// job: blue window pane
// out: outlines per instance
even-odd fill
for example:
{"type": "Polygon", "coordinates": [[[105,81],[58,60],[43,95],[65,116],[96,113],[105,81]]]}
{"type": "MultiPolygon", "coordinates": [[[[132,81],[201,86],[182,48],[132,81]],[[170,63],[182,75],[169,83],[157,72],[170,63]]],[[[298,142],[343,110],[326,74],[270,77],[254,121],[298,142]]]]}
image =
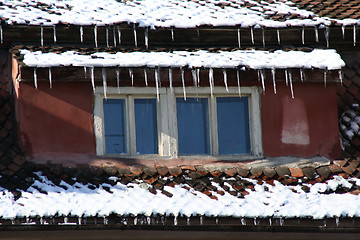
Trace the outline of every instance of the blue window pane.
{"type": "Polygon", "coordinates": [[[217,116],[218,132],[219,154],[243,154],[251,152],[250,151],[249,120],[248,107],[248,98],[246,97],[241,98],[237,97],[217,97],[217,116]]]}
{"type": "Polygon", "coordinates": [[[157,122],[156,99],[134,99],[135,111],[136,136],[136,152],[140,154],[158,154],[158,139],[157,122]]]}
{"type": "Polygon", "coordinates": [[[105,138],[105,145],[106,153],[111,154],[127,153],[126,146],[126,141],[125,118],[125,99],[103,99],[104,111],[104,116],[105,138]]]}
{"type": "Polygon", "coordinates": [[[178,137],[179,153],[181,155],[206,154],[210,153],[209,135],[208,116],[208,99],[204,98],[188,98],[186,101],[182,98],[176,98],[177,108],[178,137]]]}

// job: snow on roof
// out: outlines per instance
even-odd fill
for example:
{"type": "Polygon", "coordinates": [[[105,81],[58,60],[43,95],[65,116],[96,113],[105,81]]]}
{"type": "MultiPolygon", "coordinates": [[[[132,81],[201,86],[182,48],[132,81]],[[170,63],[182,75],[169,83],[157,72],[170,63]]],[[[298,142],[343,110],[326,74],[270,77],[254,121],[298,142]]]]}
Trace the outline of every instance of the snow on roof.
{"type": "MultiPolygon", "coordinates": [[[[256,180],[243,178],[243,181],[251,182],[254,188],[245,190],[250,194],[243,196],[231,195],[218,184],[212,181],[212,185],[219,191],[213,191],[212,195],[217,199],[211,198],[186,184],[180,184],[173,186],[165,186],[163,190],[156,190],[152,193],[148,190],[150,185],[141,180],[136,183],[121,184],[117,177],[110,177],[113,184],[105,183],[101,184],[97,187],[90,183],[85,185],[77,182],[71,185],[63,181],[56,185],[38,172],[38,179],[25,191],[21,190],[21,196],[16,200],[10,191],[0,188],[0,216],[5,219],[28,217],[43,217],[66,216],[91,217],[91,216],[104,217],[114,214],[125,216],[136,216],[141,215],[150,216],[154,215],[171,216],[196,216],[201,215],[213,217],[245,217],[256,218],[277,217],[281,218],[308,217],[318,219],[336,217],[360,217],[360,195],[331,193],[327,193],[338,189],[356,187],[360,186],[360,179],[347,179],[337,176],[325,183],[317,183],[313,185],[299,182],[296,186],[286,186],[275,180],[273,185],[265,183],[259,185],[256,180]],[[167,191],[167,195],[161,193],[167,191]],[[309,190],[304,191],[304,187],[309,190]]],[[[225,184],[231,189],[231,185],[225,184]]]]}
{"type": "Polygon", "coordinates": [[[53,25],[61,23],[79,25],[109,25],[122,22],[139,24],[140,27],[165,27],[188,28],[205,25],[216,26],[239,26],[243,27],[256,26],[273,27],[304,26],[331,25],[331,21],[346,25],[353,24],[357,24],[359,20],[350,19],[336,20],[327,18],[319,17],[310,11],[298,9],[292,1],[277,0],[269,1],[235,0],[222,1],[218,0],[188,0],[184,1],[178,0],[130,0],[126,1],[114,0],[3,0],[0,6],[0,18],[4,19],[5,23],[10,24],[47,25],[53,25]]]}
{"type": "Polygon", "coordinates": [[[115,53],[99,52],[87,55],[81,54],[75,51],[68,51],[60,53],[50,52],[46,53],[39,51],[32,52],[21,48],[20,53],[24,56],[23,63],[29,67],[58,67],[62,66],[103,67],[182,67],[197,68],[201,67],[210,68],[228,68],[245,67],[253,69],[272,69],[277,68],[281,69],[290,68],[305,68],[309,69],[313,68],[330,70],[341,69],[345,64],[338,53],[335,50],[329,49],[324,50],[316,49],[310,52],[296,51],[287,51],[279,50],[272,52],[268,51],[250,50],[220,51],[216,53],[202,50],[192,52],[184,51],[162,52],[119,52],[115,53]]]}

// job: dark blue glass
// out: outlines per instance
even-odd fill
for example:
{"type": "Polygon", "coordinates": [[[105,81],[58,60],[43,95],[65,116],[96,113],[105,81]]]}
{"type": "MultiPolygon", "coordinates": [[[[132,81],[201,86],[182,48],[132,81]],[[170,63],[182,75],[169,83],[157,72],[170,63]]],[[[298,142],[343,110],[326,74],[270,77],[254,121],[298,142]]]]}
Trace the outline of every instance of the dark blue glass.
{"type": "Polygon", "coordinates": [[[134,99],[135,113],[136,137],[136,152],[139,154],[158,154],[158,137],[157,122],[156,99],[134,99]]]}
{"type": "Polygon", "coordinates": [[[219,154],[225,155],[230,154],[243,154],[250,153],[250,143],[249,124],[248,101],[247,97],[238,98],[240,97],[217,97],[217,114],[218,134],[219,154]]]}
{"type": "Polygon", "coordinates": [[[183,155],[206,154],[210,154],[209,133],[208,108],[208,98],[188,98],[186,101],[182,98],[176,98],[177,110],[178,138],[179,155],[183,155]]]}

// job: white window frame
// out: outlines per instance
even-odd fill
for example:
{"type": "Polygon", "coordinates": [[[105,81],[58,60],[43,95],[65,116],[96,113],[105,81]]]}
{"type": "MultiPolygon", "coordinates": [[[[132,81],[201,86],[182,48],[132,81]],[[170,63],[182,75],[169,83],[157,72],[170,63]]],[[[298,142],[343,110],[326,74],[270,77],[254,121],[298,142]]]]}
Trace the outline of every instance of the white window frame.
{"type": "MultiPolygon", "coordinates": [[[[196,87],[185,87],[186,97],[208,97],[209,101],[209,109],[210,143],[211,155],[198,155],[178,156],[178,135],[176,107],[176,97],[183,97],[184,91],[183,87],[169,88],[158,88],[159,100],[157,104],[158,146],[158,154],[146,155],[140,155],[135,153],[136,141],[133,98],[156,98],[157,92],[156,88],[144,87],[123,87],[119,88],[113,87],[106,87],[107,98],[126,98],[131,100],[127,102],[126,108],[128,112],[125,117],[126,125],[129,129],[126,130],[128,135],[127,142],[129,154],[125,155],[116,155],[117,156],[135,158],[170,158],[199,159],[203,158],[210,159],[233,160],[254,159],[263,157],[262,144],[262,140],[259,87],[241,87],[241,96],[248,97],[249,112],[250,150],[250,154],[232,155],[218,155],[218,148],[216,106],[216,97],[230,97],[239,96],[238,87],[229,87],[227,92],[224,87],[215,87],[211,89],[208,87],[194,88],[196,87]],[[214,97],[209,97],[212,90],[214,97]]],[[[94,116],[94,127],[96,142],[96,154],[102,156],[114,156],[114,155],[105,153],[104,116],[103,107],[104,91],[103,87],[96,87],[95,93],[94,116]]]]}

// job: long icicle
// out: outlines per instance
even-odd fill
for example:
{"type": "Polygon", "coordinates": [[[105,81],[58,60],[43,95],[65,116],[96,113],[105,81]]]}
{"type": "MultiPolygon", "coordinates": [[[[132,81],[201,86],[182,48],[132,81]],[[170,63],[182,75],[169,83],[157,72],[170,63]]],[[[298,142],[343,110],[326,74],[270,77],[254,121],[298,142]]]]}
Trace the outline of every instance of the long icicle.
{"type": "Polygon", "coordinates": [[[3,31],[2,24],[0,24],[0,42],[2,45],[3,41],[3,31]]]}
{"type": "Polygon", "coordinates": [[[36,89],[38,88],[37,81],[37,68],[34,68],[33,76],[34,78],[34,85],[36,89]]]}
{"type": "Polygon", "coordinates": [[[292,79],[292,73],[290,69],[289,72],[289,81],[291,92],[291,97],[294,98],[294,93],[292,79]]]}
{"type": "Polygon", "coordinates": [[[305,78],[304,69],[301,68],[300,70],[300,74],[301,82],[304,82],[305,78]]]}
{"type": "Polygon", "coordinates": [[[87,67],[85,66],[83,67],[84,71],[84,78],[87,78],[87,67]]]}
{"type": "Polygon", "coordinates": [[[237,31],[238,43],[238,47],[241,48],[241,36],[240,27],[237,31]]]}
{"type": "Polygon", "coordinates": [[[145,28],[144,36],[145,40],[144,38],[145,44],[146,49],[148,49],[149,45],[148,46],[148,41],[149,29],[147,28],[145,28]]]}
{"type": "Polygon", "coordinates": [[[271,69],[272,76],[273,86],[274,94],[277,94],[276,81],[276,69],[274,68],[271,69]]]}
{"type": "Polygon", "coordinates": [[[195,88],[196,87],[198,86],[197,81],[196,69],[192,68],[191,71],[193,80],[193,84],[195,88]]]}
{"type": "Polygon", "coordinates": [[[106,45],[108,49],[109,47],[109,29],[107,25],[106,27],[106,45]]]}
{"type": "Polygon", "coordinates": [[[342,69],[338,70],[339,77],[341,85],[343,85],[343,79],[342,70],[340,70],[342,69]]]}
{"type": "Polygon", "coordinates": [[[356,24],[354,24],[353,29],[353,45],[356,46],[357,36],[357,29],[356,24]]]}
{"type": "Polygon", "coordinates": [[[44,39],[43,32],[43,25],[40,25],[40,41],[42,48],[44,45],[44,40],[43,37],[44,39]]]}
{"type": "Polygon", "coordinates": [[[330,31],[330,27],[326,26],[325,30],[325,34],[326,44],[327,48],[329,48],[329,43],[330,31]]]}
{"type": "Polygon", "coordinates": [[[106,77],[107,79],[106,68],[104,67],[103,66],[102,71],[103,86],[104,96],[105,100],[107,97],[107,86],[106,77]]]}
{"type": "Polygon", "coordinates": [[[226,69],[222,69],[223,75],[223,79],[226,91],[227,92],[229,92],[227,80],[227,74],[226,69]]]}
{"type": "Polygon", "coordinates": [[[91,83],[92,83],[93,93],[95,93],[95,86],[94,71],[94,66],[91,66],[90,69],[91,83]]]}
{"type": "Polygon", "coordinates": [[[250,27],[251,39],[253,45],[254,43],[254,30],[252,26],[250,27]]]}
{"type": "Polygon", "coordinates": [[[119,45],[121,45],[121,30],[119,26],[116,26],[117,30],[118,38],[119,45]]]}
{"type": "Polygon", "coordinates": [[[213,70],[211,67],[209,70],[209,83],[210,87],[211,97],[213,97],[213,83],[214,81],[213,70]]]}
{"type": "Polygon", "coordinates": [[[156,91],[157,100],[159,103],[159,90],[160,74],[160,70],[161,69],[157,68],[155,70],[155,75],[156,91]]]}
{"type": "Polygon", "coordinates": [[[277,31],[277,37],[278,45],[281,45],[281,39],[280,35],[280,31],[277,27],[276,33],[277,31]]]}
{"type": "Polygon", "coordinates": [[[173,91],[173,78],[172,69],[171,66],[168,70],[169,85],[171,91],[173,91]]]}
{"type": "Polygon", "coordinates": [[[171,38],[173,43],[175,41],[174,34],[174,30],[175,29],[171,28],[171,38]]]}
{"type": "Polygon", "coordinates": [[[326,89],[327,85],[327,77],[328,73],[327,75],[328,71],[326,68],[324,71],[324,85],[326,89]]]}
{"type": "Polygon", "coordinates": [[[120,93],[120,69],[118,66],[116,69],[116,74],[117,88],[118,93],[120,93]]]}
{"type": "Polygon", "coordinates": [[[137,37],[137,33],[136,26],[134,23],[133,28],[134,42],[136,48],[138,46],[137,37]]]}
{"type": "Polygon", "coordinates": [[[183,89],[184,100],[186,101],[186,95],[185,82],[184,71],[183,67],[180,68],[181,72],[181,77],[183,89]]]}
{"type": "Polygon", "coordinates": [[[129,70],[129,74],[131,81],[132,87],[134,84],[134,80],[133,69],[131,68],[129,68],[128,72],[129,70]]]}
{"type": "Polygon", "coordinates": [[[116,34],[116,29],[114,25],[112,29],[113,29],[113,37],[114,47],[118,46],[117,45],[116,34]]]}
{"type": "Polygon", "coordinates": [[[80,31],[80,40],[82,44],[83,42],[83,35],[84,37],[83,30],[83,26],[80,26],[79,33],[80,31]]]}
{"type": "Polygon", "coordinates": [[[240,70],[238,67],[237,72],[237,81],[238,91],[239,97],[241,97],[241,93],[240,78],[240,70]]]}
{"type": "Polygon", "coordinates": [[[302,43],[304,46],[305,42],[305,28],[303,25],[302,30],[302,43]]]}
{"type": "Polygon", "coordinates": [[[289,79],[288,75],[289,77],[288,72],[290,70],[286,69],[285,70],[285,78],[286,86],[290,85],[289,84],[288,85],[289,79]]]}
{"type": "Polygon", "coordinates": [[[260,71],[261,81],[263,91],[265,92],[265,71],[263,68],[262,70],[258,70],[260,71]]]}
{"type": "Polygon", "coordinates": [[[97,25],[95,25],[94,28],[94,35],[95,47],[97,48],[98,47],[97,34],[97,25]]]}
{"type": "Polygon", "coordinates": [[[53,25],[53,39],[54,43],[57,43],[57,36],[56,29],[56,25],[53,25]]]}
{"type": "Polygon", "coordinates": [[[49,68],[48,71],[48,75],[50,88],[52,88],[52,75],[51,68],[49,68]]]}
{"type": "Polygon", "coordinates": [[[346,26],[344,25],[343,24],[341,28],[342,30],[342,36],[344,40],[345,38],[345,30],[346,26]]]}
{"type": "Polygon", "coordinates": [[[315,41],[318,42],[319,42],[319,39],[318,28],[316,25],[314,29],[315,33],[315,41]]]}
{"type": "Polygon", "coordinates": [[[265,39],[265,29],[266,28],[262,27],[262,42],[264,49],[266,44],[265,39]]]}
{"type": "Polygon", "coordinates": [[[144,77],[145,85],[148,86],[148,81],[147,70],[148,69],[144,68],[144,77]]]}
{"type": "Polygon", "coordinates": [[[198,87],[200,87],[200,68],[198,68],[196,69],[197,79],[198,87]]]}

